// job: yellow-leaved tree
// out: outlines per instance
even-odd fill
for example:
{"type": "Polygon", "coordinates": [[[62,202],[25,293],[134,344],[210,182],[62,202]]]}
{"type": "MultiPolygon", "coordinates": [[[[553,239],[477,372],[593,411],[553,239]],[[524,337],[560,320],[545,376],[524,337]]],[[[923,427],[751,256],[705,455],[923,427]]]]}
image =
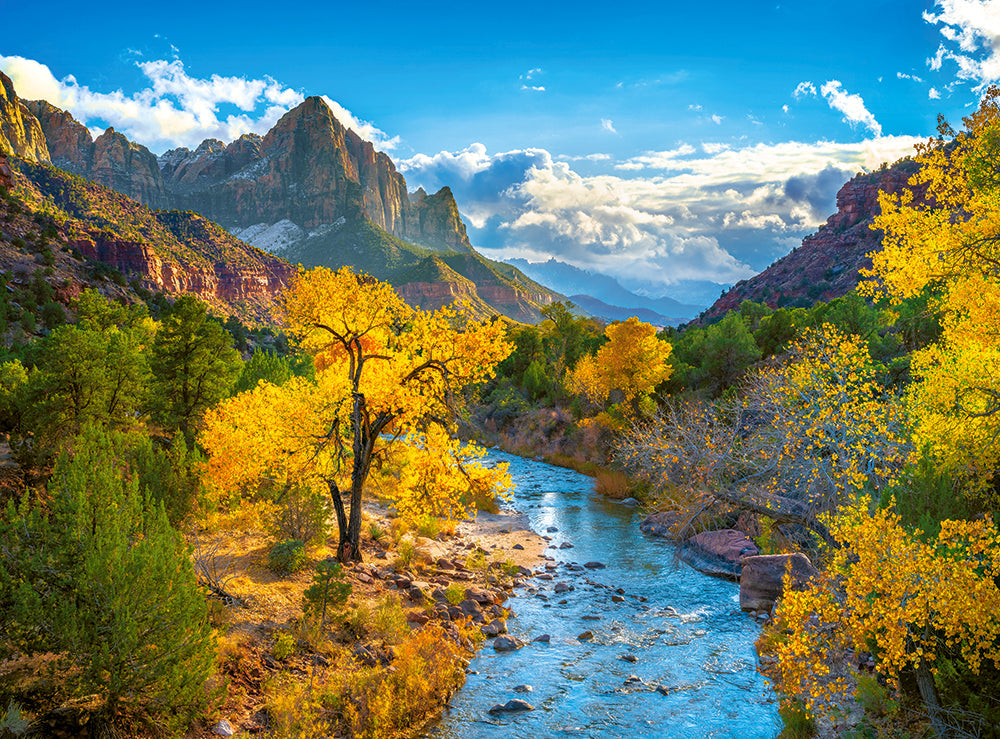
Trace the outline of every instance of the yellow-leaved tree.
{"type": "Polygon", "coordinates": [[[945,521],[937,538],[926,542],[904,529],[897,514],[881,509],[871,512],[868,501],[857,497],[835,515],[825,516],[837,545],[828,571],[800,591],[786,586],[773,630],[784,636],[777,641],[775,679],[784,694],[801,699],[809,711],[823,711],[837,706],[837,694],[848,686],[846,678],[829,679],[831,658],[849,649],[877,654],[877,670],[897,685],[904,669],[912,669],[936,731],[942,736],[949,736],[933,676],[939,654],[957,655],[977,675],[985,659],[1000,667],[1000,588],[1000,534],[991,521],[945,521]]]}
{"type": "Polygon", "coordinates": [[[266,481],[280,485],[322,482],[329,487],[339,529],[338,559],[359,561],[362,494],[374,461],[408,442],[415,463],[397,489],[397,506],[403,514],[457,515],[466,512],[469,500],[485,488],[502,491],[508,483],[505,468],[487,469],[477,464],[475,447],[456,443],[450,436],[464,386],[486,380],[511,349],[500,321],[473,321],[455,310],[422,311],[408,307],[388,284],[346,268],[337,271],[319,268],[301,272],[283,297],[286,326],[301,348],[315,358],[316,381],[293,379],[278,387],[265,383],[216,407],[207,414],[201,441],[210,454],[208,478],[219,493],[238,493],[266,481]],[[349,502],[345,508],[339,479],[349,468],[349,502]]]}
{"type": "Polygon", "coordinates": [[[609,341],[598,350],[595,355],[582,357],[567,378],[567,387],[572,392],[585,397],[590,402],[602,408],[610,401],[619,404],[626,416],[633,417],[646,414],[652,410],[647,399],[656,386],[670,377],[672,368],[669,363],[671,344],[656,337],[656,328],[631,316],[627,321],[609,325],[605,332],[609,341]]]}
{"type": "Polygon", "coordinates": [[[916,449],[928,448],[941,466],[965,480],[968,493],[984,494],[1000,462],[1000,446],[995,442],[1000,431],[1000,90],[991,87],[975,113],[964,120],[966,130],[956,133],[944,122],[939,123],[940,137],[918,147],[919,171],[910,178],[909,187],[894,195],[880,194],[881,212],[873,226],[884,231],[883,250],[872,254],[873,268],[868,274],[874,278],[860,288],[874,295],[887,295],[895,303],[929,288],[937,293],[943,314],[943,335],[937,343],[914,354],[912,367],[917,380],[909,393],[916,449]]]}
{"type": "MultiPolygon", "coordinates": [[[[833,510],[864,486],[877,491],[893,480],[908,452],[905,411],[896,395],[879,386],[865,340],[844,334],[829,324],[807,332],[790,349],[786,364],[757,370],[745,381],[741,394],[713,404],[695,401],[670,403],[651,420],[634,424],[618,442],[615,457],[629,472],[649,480],[659,491],[684,490],[684,496],[677,503],[693,521],[707,509],[732,506],[768,517],[780,523],[793,523],[810,528],[829,543],[834,542],[819,514],[833,510]]],[[[675,501],[663,501],[668,508],[675,501]]]]}

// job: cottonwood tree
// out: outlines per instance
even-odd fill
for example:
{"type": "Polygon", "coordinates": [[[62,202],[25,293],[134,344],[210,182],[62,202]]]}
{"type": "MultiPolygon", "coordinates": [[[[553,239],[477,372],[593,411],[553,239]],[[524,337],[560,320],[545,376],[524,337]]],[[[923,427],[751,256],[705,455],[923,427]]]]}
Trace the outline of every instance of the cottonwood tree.
{"type": "Polygon", "coordinates": [[[634,417],[643,415],[650,410],[649,396],[657,385],[669,378],[672,369],[668,361],[671,351],[671,345],[657,337],[653,326],[631,316],[627,321],[607,326],[606,333],[609,341],[598,349],[596,354],[581,357],[566,382],[569,390],[585,397],[592,403],[603,408],[609,403],[618,404],[626,416],[634,417]]]}
{"type": "Polygon", "coordinates": [[[994,87],[986,93],[977,111],[964,120],[965,129],[957,133],[941,119],[938,137],[917,148],[919,169],[909,180],[909,187],[893,195],[880,193],[881,214],[873,225],[884,232],[883,249],[873,254],[872,279],[860,287],[871,294],[888,296],[894,304],[933,290],[943,315],[941,339],[914,354],[911,368],[917,380],[909,391],[916,447],[929,447],[942,467],[967,480],[966,493],[990,496],[990,483],[1000,463],[1000,446],[995,442],[1000,431],[1000,207],[1000,90],[994,87]]]}
{"type": "MultiPolygon", "coordinates": [[[[323,480],[329,487],[339,529],[338,557],[341,561],[360,560],[361,505],[364,488],[374,463],[384,460],[392,449],[408,439],[424,458],[443,455],[460,471],[449,476],[447,485],[401,485],[399,506],[406,511],[415,492],[432,490],[444,500],[460,499],[478,485],[499,485],[504,470],[471,472],[459,447],[437,429],[452,430],[462,387],[486,380],[510,350],[501,321],[473,321],[453,310],[422,311],[409,308],[387,284],[345,268],[338,271],[318,268],[300,273],[284,297],[285,324],[301,349],[315,358],[316,380],[293,378],[279,387],[262,382],[255,390],[226,401],[207,414],[202,442],[210,452],[209,477],[220,492],[246,490],[269,478],[282,485],[295,480],[323,480]],[[344,505],[339,480],[349,468],[349,503],[344,505]]],[[[425,464],[415,471],[420,480],[433,472],[433,465],[425,464]]],[[[433,511],[436,504],[426,501],[422,504],[433,511]]]]}
{"type": "Polygon", "coordinates": [[[1000,669],[1000,533],[991,521],[944,521],[938,536],[927,542],[903,528],[898,515],[886,509],[871,510],[868,500],[857,498],[826,520],[837,545],[827,572],[801,589],[786,587],[772,630],[784,636],[777,640],[776,682],[782,693],[800,698],[809,711],[822,712],[837,706],[836,694],[848,688],[847,678],[829,679],[831,658],[848,650],[877,654],[876,669],[898,688],[901,672],[912,669],[935,731],[941,736],[953,736],[939,699],[934,675],[944,655],[956,655],[977,676],[986,662],[1000,669]]]}
{"type": "Polygon", "coordinates": [[[878,384],[865,341],[844,335],[829,325],[817,330],[810,330],[791,348],[789,360],[783,366],[760,369],[747,380],[739,396],[713,404],[696,401],[671,403],[651,421],[635,423],[617,443],[615,458],[634,474],[648,478],[660,490],[687,489],[683,502],[690,521],[711,507],[730,506],[764,515],[779,522],[805,525],[831,544],[833,540],[818,514],[833,510],[864,485],[877,490],[894,480],[908,452],[905,409],[899,399],[878,384]]]}

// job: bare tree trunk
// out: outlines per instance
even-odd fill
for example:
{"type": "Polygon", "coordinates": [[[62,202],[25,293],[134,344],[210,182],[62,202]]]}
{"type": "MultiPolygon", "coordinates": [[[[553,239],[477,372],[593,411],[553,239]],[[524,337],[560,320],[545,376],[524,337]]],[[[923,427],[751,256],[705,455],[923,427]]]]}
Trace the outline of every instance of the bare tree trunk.
{"type": "Polygon", "coordinates": [[[714,497],[744,510],[766,516],[777,522],[799,524],[818,534],[831,549],[839,549],[840,545],[833,537],[825,526],[815,519],[815,511],[805,503],[788,497],[767,494],[753,495],[723,489],[713,493],[714,497]]]}
{"type": "Polygon", "coordinates": [[[941,739],[947,739],[952,735],[943,719],[943,712],[939,697],[932,673],[924,660],[921,660],[914,671],[920,695],[926,706],[929,714],[932,726],[937,735],[941,739]]]}
{"type": "Polygon", "coordinates": [[[348,522],[340,490],[336,482],[332,480],[327,480],[327,482],[337,519],[338,529],[338,559],[347,539],[348,533],[348,522]]]}

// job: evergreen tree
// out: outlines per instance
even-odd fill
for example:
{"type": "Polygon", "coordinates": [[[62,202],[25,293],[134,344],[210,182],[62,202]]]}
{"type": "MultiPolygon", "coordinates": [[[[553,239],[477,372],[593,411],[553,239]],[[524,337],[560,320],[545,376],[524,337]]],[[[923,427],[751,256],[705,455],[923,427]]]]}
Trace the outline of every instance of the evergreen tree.
{"type": "Polygon", "coordinates": [[[238,352],[232,347],[232,337],[219,322],[209,317],[206,305],[192,296],[185,295],[178,298],[164,319],[152,347],[151,369],[154,377],[151,402],[154,419],[170,429],[176,429],[187,436],[191,434],[204,410],[228,396],[240,372],[242,364],[238,352]]]}
{"type": "Polygon", "coordinates": [[[25,502],[18,511],[10,504],[0,523],[0,626],[8,637],[0,652],[53,653],[73,695],[101,695],[108,718],[122,709],[134,714],[162,715],[198,705],[203,699],[202,686],[211,672],[214,652],[205,600],[198,587],[185,541],[169,524],[163,505],[142,493],[137,479],[130,474],[121,450],[127,445],[122,435],[90,426],[58,460],[49,486],[51,514],[25,502]]]}

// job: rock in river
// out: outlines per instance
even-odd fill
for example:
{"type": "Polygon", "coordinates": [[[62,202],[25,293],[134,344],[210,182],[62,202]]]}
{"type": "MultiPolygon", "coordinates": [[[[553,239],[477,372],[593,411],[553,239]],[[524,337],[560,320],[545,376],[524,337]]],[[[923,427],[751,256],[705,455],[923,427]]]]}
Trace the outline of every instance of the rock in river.
{"type": "Polygon", "coordinates": [[[769,613],[777,600],[782,594],[784,573],[790,569],[796,587],[802,586],[817,574],[817,570],[803,553],[788,554],[751,556],[744,559],[740,581],[740,606],[743,611],[757,611],[769,613]]]}
{"type": "Polygon", "coordinates": [[[490,714],[517,712],[529,711],[533,710],[533,706],[525,701],[520,699],[512,699],[503,704],[497,704],[488,710],[490,714]]]}
{"type": "Polygon", "coordinates": [[[744,557],[759,555],[757,545],[742,532],[734,529],[703,532],[689,538],[681,545],[679,558],[705,574],[732,579],[738,579],[742,568],[741,561],[744,557]]]}

